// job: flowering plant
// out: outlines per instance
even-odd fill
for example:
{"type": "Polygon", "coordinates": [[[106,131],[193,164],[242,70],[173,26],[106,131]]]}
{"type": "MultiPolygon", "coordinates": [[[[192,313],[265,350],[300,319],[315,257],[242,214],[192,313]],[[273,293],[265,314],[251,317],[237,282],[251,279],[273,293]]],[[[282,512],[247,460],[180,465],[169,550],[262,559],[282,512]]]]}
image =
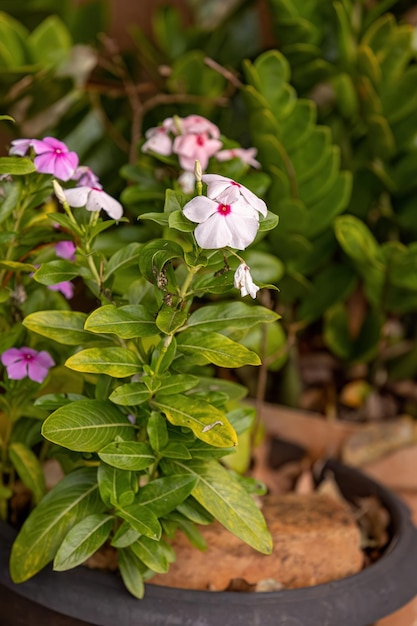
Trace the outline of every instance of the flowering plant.
{"type": "Polygon", "coordinates": [[[239,341],[252,327],[277,320],[277,314],[253,302],[261,286],[255,285],[241,251],[278,222],[263,201],[241,183],[220,175],[202,173],[198,161],[195,168],[196,196],[187,200],[180,191],[167,190],[163,212],[143,214],[140,219],[158,222],[164,235],[143,243],[131,242],[108,252],[101,237],[108,228],[117,241],[125,219],[121,203],[107,195],[90,169],[78,165],[78,156],[55,138],[13,141],[11,156],[0,161],[5,176],[1,183],[2,262],[3,309],[7,327],[0,356],[3,365],[1,491],[4,517],[16,474],[31,491],[37,504],[22,526],[12,549],[10,572],[15,583],[27,580],[52,560],[57,571],[72,568],[86,560],[107,541],[117,550],[119,569],[127,588],[137,597],[144,595],[143,581],[166,570],[175,557],[168,541],[180,528],[197,547],[205,544],[195,525],[210,523],[214,518],[254,548],[265,553],[271,552],[271,539],[262,516],[250,493],[263,491],[259,485],[227,468],[227,458],[235,452],[239,436],[252,426],[254,410],[239,403],[245,393],[244,387],[213,376],[213,368],[233,368],[260,364],[259,356],[239,341]],[[41,463],[46,458],[59,459],[64,476],[46,495],[41,463]],[[67,302],[75,280],[85,301],[90,292],[96,302],[84,312],[67,302]],[[252,298],[247,302],[238,301],[236,288],[252,298]]]}

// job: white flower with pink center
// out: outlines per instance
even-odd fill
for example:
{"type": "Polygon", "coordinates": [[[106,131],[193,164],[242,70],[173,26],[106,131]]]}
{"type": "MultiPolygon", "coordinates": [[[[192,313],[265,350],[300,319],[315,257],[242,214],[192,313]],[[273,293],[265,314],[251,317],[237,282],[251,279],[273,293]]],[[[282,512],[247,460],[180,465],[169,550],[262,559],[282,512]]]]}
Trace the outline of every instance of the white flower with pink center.
{"type": "Polygon", "coordinates": [[[84,186],[82,187],[77,187],[63,191],[64,195],[69,206],[74,208],[81,207],[85,207],[88,211],[99,212],[102,208],[113,220],[119,220],[123,214],[123,208],[121,204],[101,189],[93,188],[84,186]]]}
{"type": "Polygon", "coordinates": [[[194,232],[196,240],[199,246],[206,249],[214,249],[228,247],[243,250],[255,239],[259,225],[259,219],[257,211],[250,206],[242,197],[230,203],[226,203],[203,196],[196,196],[183,207],[183,214],[189,219],[198,224],[194,232]]]}
{"type": "Polygon", "coordinates": [[[189,133],[188,134],[180,135],[174,139],[173,147],[173,151],[178,155],[180,164],[183,169],[187,171],[194,171],[195,162],[199,161],[203,170],[207,168],[210,157],[214,155],[222,146],[222,142],[218,139],[212,138],[206,133],[197,134],[189,133]]]}
{"type": "Polygon", "coordinates": [[[265,202],[258,197],[246,187],[224,176],[213,174],[207,174],[202,176],[203,182],[207,184],[207,196],[212,199],[225,204],[231,204],[240,198],[246,202],[252,208],[266,217],[268,210],[265,202]]]}
{"type": "Polygon", "coordinates": [[[255,300],[257,292],[260,288],[254,283],[251,275],[249,266],[243,263],[241,263],[237,269],[234,276],[234,286],[241,291],[241,296],[244,297],[249,295],[255,300]]]}

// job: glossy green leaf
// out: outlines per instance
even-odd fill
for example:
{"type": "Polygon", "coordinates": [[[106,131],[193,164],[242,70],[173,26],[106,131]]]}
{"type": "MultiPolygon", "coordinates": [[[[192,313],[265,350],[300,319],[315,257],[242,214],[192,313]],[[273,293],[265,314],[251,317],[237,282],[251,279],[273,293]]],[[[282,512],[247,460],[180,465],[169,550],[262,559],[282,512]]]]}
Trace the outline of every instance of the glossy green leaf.
{"type": "Polygon", "coordinates": [[[179,471],[187,472],[199,479],[192,493],[193,497],[223,525],[231,532],[255,549],[269,555],[272,551],[272,540],[264,519],[257,505],[235,477],[217,462],[213,460],[188,462],[174,461],[161,461],[166,471],[174,471],[174,467],[179,471]]]}
{"type": "Polygon", "coordinates": [[[118,563],[121,576],[126,587],[133,596],[139,599],[143,598],[145,591],[144,581],[138,564],[139,563],[137,557],[127,549],[118,550],[118,563]]]}
{"type": "Polygon", "coordinates": [[[130,526],[127,522],[123,521],[115,533],[111,541],[111,545],[116,548],[125,548],[129,546],[133,543],[139,538],[140,534],[130,526]]]}
{"type": "Polygon", "coordinates": [[[99,458],[109,465],[124,470],[139,471],[148,467],[156,460],[149,445],[140,442],[132,441],[116,441],[108,444],[99,450],[98,454],[99,458]]]}
{"type": "Polygon", "coordinates": [[[182,502],[188,498],[197,483],[197,478],[188,472],[181,472],[159,478],[152,481],[140,489],[138,494],[137,499],[140,504],[145,505],[152,510],[157,517],[162,517],[166,515],[182,502]]]}
{"type": "Polygon", "coordinates": [[[134,264],[138,263],[140,257],[142,244],[134,242],[122,247],[112,255],[106,265],[105,272],[102,282],[106,282],[110,276],[117,272],[126,268],[134,264]]]}
{"type": "Polygon", "coordinates": [[[149,442],[153,450],[157,453],[168,444],[169,439],[166,421],[164,417],[158,412],[152,411],[147,424],[147,431],[149,439],[149,442]]]}
{"type": "Polygon", "coordinates": [[[139,358],[136,354],[127,348],[117,347],[109,347],[107,348],[87,348],[76,353],[67,359],[65,365],[70,368],[80,372],[85,372],[103,374],[117,378],[124,378],[139,373],[142,368],[139,358]]]}
{"type": "Polygon", "coordinates": [[[96,333],[106,333],[115,334],[119,337],[126,339],[151,336],[158,333],[158,329],[155,323],[154,317],[145,306],[139,305],[128,305],[120,307],[116,307],[113,305],[105,305],[92,312],[87,319],[85,325],[86,330],[96,333]]]}
{"type": "Polygon", "coordinates": [[[66,345],[75,345],[77,346],[92,342],[96,340],[94,335],[85,331],[84,326],[87,317],[84,313],[72,311],[39,311],[26,316],[23,323],[26,328],[41,335],[66,345]]]}
{"type": "Polygon", "coordinates": [[[92,514],[102,512],[104,506],[99,496],[95,468],[82,468],[70,473],[49,492],[32,512],[23,525],[12,547],[10,566],[10,575],[14,582],[22,582],[33,576],[55,557],[57,550],[70,529],[79,521],[92,514]]]}
{"type": "Polygon", "coordinates": [[[46,263],[43,263],[39,269],[35,271],[34,276],[35,280],[40,283],[46,285],[54,285],[58,283],[71,280],[79,275],[79,270],[75,264],[65,260],[54,260],[46,263]]]}
{"type": "Polygon", "coordinates": [[[145,536],[140,538],[135,542],[131,544],[130,548],[135,555],[149,568],[156,573],[167,573],[169,566],[169,564],[164,551],[160,543],[152,540],[145,536]]]}
{"type": "Polygon", "coordinates": [[[180,328],[184,325],[187,319],[187,312],[183,310],[178,310],[172,307],[167,306],[163,306],[159,312],[157,316],[155,321],[157,326],[160,331],[166,334],[173,334],[180,328]]]}
{"type": "Polygon", "coordinates": [[[146,277],[149,282],[158,284],[160,274],[166,264],[174,258],[183,258],[183,249],[176,242],[162,239],[156,239],[144,245],[142,249],[139,265],[141,273],[146,277]]]}
{"type": "Polygon", "coordinates": [[[0,157],[0,175],[22,175],[29,174],[36,171],[34,164],[30,159],[19,157],[0,157]]]}
{"type": "Polygon", "coordinates": [[[54,570],[59,571],[65,571],[80,565],[96,552],[104,543],[109,537],[113,524],[114,518],[104,514],[93,514],[80,521],[74,526],[70,530],[60,546],[54,559],[53,566],[54,570]]]}
{"type": "Polygon", "coordinates": [[[204,357],[209,362],[222,367],[239,367],[245,365],[260,365],[261,361],[257,355],[240,344],[223,335],[213,332],[205,332],[192,329],[180,334],[178,338],[178,348],[187,353],[197,354],[204,357]]]}
{"type": "Polygon", "coordinates": [[[160,386],[158,387],[158,391],[167,395],[173,395],[179,393],[183,393],[192,389],[199,383],[199,378],[191,374],[187,375],[177,374],[169,376],[165,376],[162,380],[160,386]]]}
{"type": "MultiPolygon", "coordinates": [[[[231,302],[204,306],[195,310],[191,315],[187,323],[188,328],[207,330],[214,331],[232,328],[244,329],[249,328],[257,324],[271,322],[278,318],[277,314],[269,309],[258,305],[251,305],[241,302],[231,302]]],[[[179,339],[180,344],[182,339],[179,339]]]]}
{"type": "Polygon", "coordinates": [[[131,527],[142,535],[144,535],[156,541],[160,539],[162,530],[159,522],[156,516],[150,508],[139,503],[137,502],[127,506],[118,506],[116,510],[117,515],[129,523],[131,527]]]}
{"type": "Polygon", "coordinates": [[[42,434],[47,440],[75,451],[88,452],[96,452],[112,441],[118,436],[123,439],[128,440],[133,438],[135,431],[133,426],[126,417],[110,402],[94,400],[80,400],[64,406],[52,413],[45,421],[42,428],[42,434]]]}
{"type": "Polygon", "coordinates": [[[100,494],[101,498],[107,507],[111,508],[119,503],[123,505],[132,504],[135,497],[135,493],[133,489],[133,480],[131,471],[121,470],[115,467],[110,466],[105,463],[100,463],[98,469],[97,476],[100,494]]]}
{"type": "Polygon", "coordinates": [[[38,503],[44,495],[46,490],[44,474],[39,459],[32,450],[20,442],[14,442],[9,445],[8,451],[10,459],[22,482],[33,494],[35,502],[38,503]]]}
{"type": "Polygon", "coordinates": [[[136,406],[145,402],[150,398],[151,394],[149,390],[144,383],[134,382],[118,386],[110,395],[109,399],[116,404],[124,406],[136,406]]]}
{"type": "Polygon", "coordinates": [[[193,398],[179,394],[174,396],[167,396],[158,394],[153,402],[154,406],[164,413],[169,421],[176,426],[186,427],[191,429],[197,438],[216,447],[228,447],[237,445],[237,439],[236,434],[222,411],[198,398],[193,398]]]}

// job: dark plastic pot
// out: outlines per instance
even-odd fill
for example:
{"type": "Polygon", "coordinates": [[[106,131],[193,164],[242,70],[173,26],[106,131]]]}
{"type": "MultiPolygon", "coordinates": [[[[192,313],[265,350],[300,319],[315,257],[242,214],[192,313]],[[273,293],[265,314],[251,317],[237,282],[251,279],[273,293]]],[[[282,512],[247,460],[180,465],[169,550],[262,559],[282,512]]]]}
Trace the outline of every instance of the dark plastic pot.
{"type": "Polygon", "coordinates": [[[394,494],[354,469],[329,461],[324,468],[333,471],[343,493],[348,497],[376,495],[391,514],[391,540],[383,557],[359,574],[330,583],[302,589],[260,593],[209,592],[184,590],[148,585],[143,601],[136,600],[128,593],[117,575],[81,568],[60,574],[46,569],[28,582],[16,586],[9,579],[7,561],[14,532],[4,524],[0,528],[0,626],[238,626],[366,626],[400,608],[417,594],[417,531],[411,522],[409,510],[394,494]]]}

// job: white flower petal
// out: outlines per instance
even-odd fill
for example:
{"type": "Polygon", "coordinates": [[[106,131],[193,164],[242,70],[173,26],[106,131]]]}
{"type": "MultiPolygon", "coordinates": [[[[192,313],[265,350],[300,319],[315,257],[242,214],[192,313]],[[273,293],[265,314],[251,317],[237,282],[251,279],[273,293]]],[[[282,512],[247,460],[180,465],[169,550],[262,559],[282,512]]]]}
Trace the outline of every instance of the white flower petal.
{"type": "Polygon", "coordinates": [[[71,189],[67,190],[63,192],[67,202],[71,207],[81,207],[86,205],[91,188],[82,186],[71,189]]]}
{"type": "Polygon", "coordinates": [[[105,192],[97,189],[92,189],[89,195],[86,207],[88,211],[100,211],[102,208],[113,220],[119,220],[123,214],[123,208],[120,203],[105,192]]]}
{"type": "Polygon", "coordinates": [[[195,231],[195,236],[199,246],[206,249],[212,249],[223,248],[230,245],[232,237],[226,220],[224,217],[218,214],[214,214],[209,219],[198,225],[195,231]]]}
{"type": "Polygon", "coordinates": [[[229,245],[231,247],[239,250],[243,250],[249,246],[254,240],[258,231],[259,225],[258,219],[254,217],[246,217],[244,220],[238,215],[231,213],[226,218],[228,227],[232,236],[229,245]]]}
{"type": "Polygon", "coordinates": [[[206,221],[210,216],[217,212],[218,203],[204,196],[197,196],[187,203],[183,208],[183,212],[185,216],[189,219],[194,222],[199,223],[206,221]]]}

